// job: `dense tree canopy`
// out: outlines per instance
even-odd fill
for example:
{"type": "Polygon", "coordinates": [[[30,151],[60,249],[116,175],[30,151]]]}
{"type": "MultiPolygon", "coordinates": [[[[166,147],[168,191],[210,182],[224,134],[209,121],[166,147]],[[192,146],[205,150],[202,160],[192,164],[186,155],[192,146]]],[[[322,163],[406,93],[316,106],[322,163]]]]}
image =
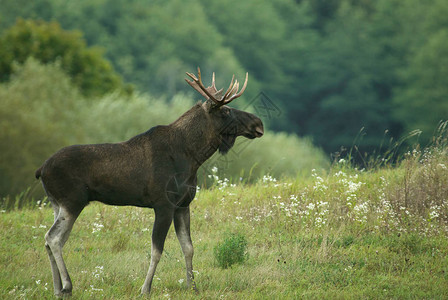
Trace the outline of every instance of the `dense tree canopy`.
{"type": "Polygon", "coordinates": [[[97,96],[123,88],[120,76],[114,71],[112,65],[102,57],[102,51],[97,48],[87,48],[85,42],[78,31],[66,31],[60,28],[59,24],[55,22],[48,23],[40,21],[25,20],[19,19],[15,25],[4,31],[0,37],[0,81],[7,81],[12,73],[14,63],[23,64],[30,56],[45,64],[55,62],[59,63],[61,66],[72,79],[73,83],[78,86],[83,93],[87,96],[97,96]]]}
{"type": "MultiPolygon", "coordinates": [[[[381,0],[375,1],[329,0],[261,0],[236,1],[202,0],[183,1],[177,0],[158,1],[138,0],[90,0],[68,1],[42,0],[31,1],[17,0],[1,0],[0,27],[4,35],[15,23],[17,17],[57,22],[66,30],[81,30],[89,46],[100,46],[105,49],[105,55],[126,81],[135,84],[139,90],[169,98],[180,92],[191,92],[183,80],[185,71],[193,71],[199,64],[206,75],[216,70],[218,85],[224,86],[233,73],[242,78],[245,71],[250,73],[249,89],[239,104],[246,105],[262,90],[282,112],[279,118],[269,120],[271,129],[294,132],[303,136],[312,136],[315,142],[329,152],[338,151],[341,146],[350,147],[361,127],[365,133],[360,148],[367,151],[377,148],[383,139],[386,130],[395,138],[414,129],[422,129],[422,139],[428,139],[439,121],[448,117],[447,85],[448,45],[448,2],[444,0],[381,0]]],[[[75,80],[85,80],[87,84],[97,85],[89,76],[79,79],[70,74],[75,80]]],[[[17,53],[8,60],[24,61],[17,53]]],[[[52,22],[48,29],[50,33],[57,25],[52,22]]],[[[100,64],[97,72],[108,68],[100,64]]]]}

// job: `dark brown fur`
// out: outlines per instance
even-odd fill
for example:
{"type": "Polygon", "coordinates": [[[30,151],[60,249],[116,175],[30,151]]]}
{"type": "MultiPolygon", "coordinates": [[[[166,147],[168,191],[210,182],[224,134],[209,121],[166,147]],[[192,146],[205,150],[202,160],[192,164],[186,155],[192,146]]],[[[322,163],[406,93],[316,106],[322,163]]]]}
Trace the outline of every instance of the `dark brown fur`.
{"type": "Polygon", "coordinates": [[[156,215],[152,238],[152,255],[150,269],[141,293],[149,293],[153,275],[163,249],[166,234],[173,220],[179,240],[185,255],[187,267],[187,283],[194,285],[191,261],[193,250],[191,242],[189,224],[189,205],[195,196],[196,188],[196,174],[199,167],[218,150],[225,154],[233,145],[237,136],[244,136],[248,138],[262,137],[263,125],[260,119],[254,115],[225,106],[217,107],[209,101],[195,105],[174,122],[165,126],[157,126],[124,142],[111,144],[75,145],[63,148],[48,159],[36,172],[36,178],[41,178],[44,187],[53,205],[55,213],[55,223],[46,235],[46,246],[52,267],[55,294],[60,296],[71,295],[72,285],[62,257],[62,248],[67,240],[74,222],[86,205],[93,200],[112,205],[128,205],[154,208],[156,215]]]}

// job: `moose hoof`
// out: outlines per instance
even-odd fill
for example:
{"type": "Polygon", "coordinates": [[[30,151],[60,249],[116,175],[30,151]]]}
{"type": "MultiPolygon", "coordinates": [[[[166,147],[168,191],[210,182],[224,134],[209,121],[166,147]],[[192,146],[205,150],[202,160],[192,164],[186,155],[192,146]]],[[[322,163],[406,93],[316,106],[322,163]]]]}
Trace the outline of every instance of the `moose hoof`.
{"type": "Polygon", "coordinates": [[[147,287],[142,287],[140,297],[143,298],[149,298],[150,294],[150,289],[146,288],[147,287]]]}
{"type": "Polygon", "coordinates": [[[67,298],[71,297],[72,296],[72,292],[73,291],[64,289],[60,291],[61,292],[55,294],[56,297],[60,299],[67,298]]]}
{"type": "Polygon", "coordinates": [[[148,292],[149,293],[144,292],[146,293],[141,293],[140,296],[140,298],[149,298],[150,297],[150,293],[148,292]]]}

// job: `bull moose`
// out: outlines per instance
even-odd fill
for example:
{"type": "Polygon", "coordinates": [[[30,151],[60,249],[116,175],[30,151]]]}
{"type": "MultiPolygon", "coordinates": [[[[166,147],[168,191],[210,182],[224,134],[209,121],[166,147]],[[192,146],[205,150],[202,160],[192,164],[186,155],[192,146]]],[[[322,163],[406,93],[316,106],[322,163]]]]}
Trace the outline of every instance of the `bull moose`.
{"type": "Polygon", "coordinates": [[[215,86],[215,76],[213,72],[212,85],[206,88],[202,83],[200,69],[197,75],[186,73],[192,80],[185,80],[205,98],[206,102],[199,102],[172,123],[168,125],[154,127],[124,142],[86,145],[74,145],[63,148],[47,159],[34,175],[40,179],[54,210],[54,223],[45,236],[45,245],[51,265],[55,295],[59,297],[71,296],[72,290],[72,283],[62,255],[62,248],[68,239],[74,223],[84,207],[92,201],[99,201],[105,204],[123,206],[127,205],[153,208],[155,212],[155,220],[152,233],[151,260],[147,275],[140,293],[149,295],[154,274],[162,253],[167,233],[173,221],[176,234],[185,257],[187,284],[196,290],[192,268],[193,247],[190,235],[190,213],[189,206],[195,196],[196,190],[198,168],[217,151],[224,154],[230,150],[239,135],[251,139],[261,137],[264,132],[262,121],[253,114],[226,106],[232,101],[241,96],[247,86],[248,74],[240,92],[238,81],[232,78],[229,88],[223,94],[223,89],[217,90],[215,86]]]}

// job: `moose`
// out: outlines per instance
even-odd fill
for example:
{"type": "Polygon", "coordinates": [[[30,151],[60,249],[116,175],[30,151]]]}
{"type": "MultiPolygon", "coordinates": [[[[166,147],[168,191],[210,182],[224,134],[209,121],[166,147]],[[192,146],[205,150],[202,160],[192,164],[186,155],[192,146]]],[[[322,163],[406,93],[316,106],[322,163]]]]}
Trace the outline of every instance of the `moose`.
{"type": "Polygon", "coordinates": [[[197,75],[186,72],[191,80],[184,80],[205,98],[205,102],[199,102],[169,125],[159,125],[124,142],[116,143],[81,145],[74,145],[63,148],[47,159],[34,175],[40,180],[54,210],[54,223],[45,236],[45,247],[50,261],[54,287],[54,292],[57,297],[66,297],[72,295],[72,283],[62,255],[62,248],[67,241],[75,221],[83,209],[92,201],[98,201],[109,205],[147,207],[155,209],[155,219],[152,233],[151,258],[148,273],[141,289],[142,295],[149,295],[154,275],[162,254],[166,237],[172,222],[185,259],[187,285],[197,291],[194,280],[192,261],[194,251],[190,234],[190,204],[195,197],[198,168],[217,151],[225,155],[234,144],[237,137],[241,136],[251,139],[262,137],[264,130],[262,120],[253,114],[226,106],[232,101],[241,96],[246,89],[248,77],[247,72],[243,88],[239,91],[239,83],[233,75],[229,88],[223,94],[223,89],[217,90],[215,84],[215,74],[213,73],[211,86],[206,88],[202,83],[200,68],[197,75]]]}

